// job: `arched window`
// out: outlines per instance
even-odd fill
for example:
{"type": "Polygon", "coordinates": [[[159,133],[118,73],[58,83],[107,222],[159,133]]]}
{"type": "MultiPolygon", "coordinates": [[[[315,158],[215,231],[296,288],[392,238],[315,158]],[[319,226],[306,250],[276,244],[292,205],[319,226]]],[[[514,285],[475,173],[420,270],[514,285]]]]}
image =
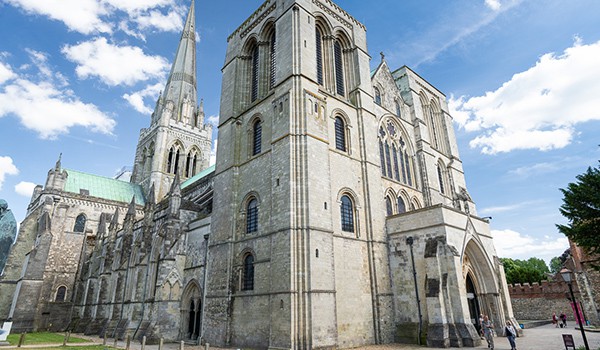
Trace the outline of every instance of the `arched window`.
{"type": "Polygon", "coordinates": [[[396,115],[399,117],[401,117],[401,109],[400,104],[397,100],[395,101],[396,115]]]}
{"type": "Polygon", "coordinates": [[[341,117],[336,117],[335,120],[335,137],[336,149],[343,151],[346,151],[346,145],[345,128],[345,124],[341,117]]]}
{"type": "Polygon", "coordinates": [[[402,213],[406,212],[406,206],[404,201],[400,195],[397,199],[398,213],[402,213]]]}
{"type": "Polygon", "coordinates": [[[270,68],[269,75],[270,73],[269,82],[269,87],[270,89],[274,88],[275,84],[276,54],[276,34],[275,29],[272,30],[270,41],[270,68]]]}
{"type": "Polygon", "coordinates": [[[61,286],[57,289],[56,294],[55,301],[58,302],[63,302],[65,301],[66,293],[66,288],[65,286],[61,286]]]}
{"type": "Polygon", "coordinates": [[[259,51],[258,46],[255,45],[252,49],[251,54],[251,61],[252,59],[251,68],[251,102],[256,101],[258,97],[259,81],[259,51]]]}
{"type": "Polygon", "coordinates": [[[73,231],[82,233],[85,230],[86,218],[84,214],[81,214],[76,217],[74,226],[73,231]]]}
{"type": "Polygon", "coordinates": [[[316,65],[317,81],[319,85],[323,85],[324,84],[323,77],[323,53],[322,55],[323,50],[322,33],[321,31],[317,26],[316,31],[316,65]]]}
{"type": "Polygon", "coordinates": [[[174,150],[172,146],[169,151],[168,157],[167,160],[167,173],[171,173],[172,171],[172,167],[174,154],[174,150]]]}
{"type": "Polygon", "coordinates": [[[256,198],[252,198],[247,204],[246,231],[247,235],[258,231],[258,202],[256,198]]]}
{"type": "Polygon", "coordinates": [[[354,232],[354,213],[352,200],[346,195],[341,196],[341,221],[342,231],[349,232],[354,232]]]}
{"type": "Polygon", "coordinates": [[[186,164],[185,175],[186,177],[190,177],[191,166],[192,158],[191,152],[187,154],[186,164]]]}
{"type": "Polygon", "coordinates": [[[175,154],[174,166],[173,170],[173,174],[177,174],[179,169],[179,165],[180,151],[178,148],[175,154]]]}
{"type": "Polygon", "coordinates": [[[445,194],[445,190],[444,177],[443,170],[441,164],[438,163],[437,166],[438,179],[439,183],[440,192],[443,194],[445,194]]]}
{"type": "Polygon", "coordinates": [[[381,94],[380,90],[376,87],[374,88],[375,98],[375,102],[376,104],[381,106],[382,101],[381,98],[381,94]]]}
{"type": "Polygon", "coordinates": [[[243,264],[244,262],[243,269],[243,273],[242,290],[254,290],[254,258],[252,254],[247,254],[244,259],[243,264]]]}
{"type": "Polygon", "coordinates": [[[262,137],[262,122],[259,118],[259,120],[256,120],[253,126],[253,144],[252,155],[256,155],[261,153],[262,137]]]}
{"type": "Polygon", "coordinates": [[[344,96],[345,95],[344,76],[343,54],[342,47],[339,41],[336,40],[334,43],[334,58],[335,70],[336,86],[336,90],[337,94],[344,96]]]}
{"type": "Polygon", "coordinates": [[[389,196],[386,196],[385,200],[386,204],[386,215],[389,216],[393,215],[393,209],[391,200],[389,196]]]}
{"type": "Polygon", "coordinates": [[[197,155],[195,153],[192,161],[192,176],[196,174],[197,155]]]}

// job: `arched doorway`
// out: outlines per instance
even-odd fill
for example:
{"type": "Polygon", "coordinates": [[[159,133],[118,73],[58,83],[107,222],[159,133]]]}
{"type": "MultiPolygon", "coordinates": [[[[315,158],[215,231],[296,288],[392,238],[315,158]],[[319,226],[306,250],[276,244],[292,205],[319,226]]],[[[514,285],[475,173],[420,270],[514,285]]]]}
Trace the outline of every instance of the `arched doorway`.
{"type": "Polygon", "coordinates": [[[477,330],[479,335],[481,332],[481,326],[479,323],[479,316],[481,313],[480,305],[479,304],[478,295],[475,284],[474,285],[473,279],[470,273],[468,273],[466,279],[467,298],[470,317],[471,322],[477,330]]]}
{"type": "Polygon", "coordinates": [[[202,302],[200,290],[197,282],[191,281],[186,287],[182,297],[181,306],[181,339],[197,341],[200,335],[202,316],[201,302],[202,302]]]}

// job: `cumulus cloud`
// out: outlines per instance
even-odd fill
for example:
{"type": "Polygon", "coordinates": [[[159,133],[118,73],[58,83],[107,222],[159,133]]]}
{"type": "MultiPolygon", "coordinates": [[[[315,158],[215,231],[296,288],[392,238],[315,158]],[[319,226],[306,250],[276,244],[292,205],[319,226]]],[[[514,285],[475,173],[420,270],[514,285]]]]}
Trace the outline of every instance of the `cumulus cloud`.
{"type": "Polygon", "coordinates": [[[449,106],[454,109],[450,112],[457,115],[457,123],[467,131],[479,133],[470,143],[471,148],[479,148],[484,154],[493,154],[522,149],[537,149],[543,151],[562,148],[571,143],[576,133],[576,125],[591,120],[600,120],[600,100],[596,95],[600,88],[600,65],[596,62],[600,54],[600,41],[589,45],[582,45],[578,39],[574,45],[559,55],[552,53],[544,54],[535,65],[526,71],[516,74],[495,91],[486,92],[484,96],[451,98],[449,106]]]}
{"type": "Polygon", "coordinates": [[[113,45],[107,42],[106,38],[101,37],[91,41],[84,42],[71,46],[64,46],[62,51],[68,59],[78,64],[76,71],[78,77],[84,79],[92,76],[96,76],[108,86],[125,85],[130,86],[140,81],[145,81],[152,78],[159,78],[164,76],[169,66],[167,60],[160,56],[149,56],[145,54],[141,48],[132,46],[121,46],[113,45]]]}
{"type": "Polygon", "coordinates": [[[11,157],[7,156],[0,156],[0,189],[1,191],[2,187],[6,175],[16,175],[20,172],[19,171],[15,165],[14,166],[13,161],[11,157]]]}
{"type": "Polygon", "coordinates": [[[6,3],[22,9],[29,14],[42,15],[63,22],[70,30],[79,32],[85,34],[89,34],[97,32],[111,33],[111,26],[100,18],[109,13],[101,1],[93,0],[6,0],[6,3]]]}
{"type": "Polygon", "coordinates": [[[147,86],[146,88],[140,91],[135,92],[131,94],[124,94],[122,97],[129,102],[129,103],[134,109],[140,113],[150,115],[153,111],[153,109],[144,103],[144,99],[149,98],[155,102],[161,90],[164,85],[163,83],[159,83],[147,86]]]}
{"type": "Polygon", "coordinates": [[[494,244],[499,257],[518,259],[527,259],[533,256],[540,258],[548,262],[553,257],[561,255],[565,249],[569,247],[568,239],[563,236],[548,236],[541,238],[535,238],[509,229],[504,230],[492,230],[492,235],[494,239],[494,244]]]}
{"type": "MultiPolygon", "coordinates": [[[[37,78],[33,78],[23,72],[11,74],[9,79],[0,84],[0,118],[10,115],[16,116],[25,127],[38,133],[42,139],[54,139],[60,134],[67,133],[71,127],[82,126],[96,132],[111,134],[116,122],[98,109],[95,105],[82,102],[76,97],[72,91],[64,88],[66,82],[62,76],[53,74],[47,65],[37,66],[38,70],[37,78]]],[[[32,61],[43,61],[44,55],[38,52],[30,51],[32,61]]],[[[21,69],[28,69],[29,65],[24,65],[21,69]]]]}
{"type": "MultiPolygon", "coordinates": [[[[125,16],[125,22],[133,23],[141,30],[151,28],[163,31],[176,31],[182,27],[182,16],[185,12],[183,7],[177,5],[175,0],[45,0],[5,0],[8,4],[21,9],[29,14],[45,16],[51,19],[63,22],[69,29],[83,34],[106,33],[112,33],[116,28],[120,29],[129,28],[129,26],[115,26],[115,19],[118,23],[125,16]]],[[[144,36],[134,30],[128,31],[124,30],[127,35],[144,36]]]]}
{"type": "Polygon", "coordinates": [[[29,182],[22,181],[15,185],[15,192],[21,195],[26,197],[30,197],[33,193],[34,188],[36,187],[36,184],[29,182]]]}
{"type": "Polygon", "coordinates": [[[10,66],[3,64],[5,63],[0,62],[0,85],[7,81],[16,77],[15,73],[12,70],[10,66]]]}

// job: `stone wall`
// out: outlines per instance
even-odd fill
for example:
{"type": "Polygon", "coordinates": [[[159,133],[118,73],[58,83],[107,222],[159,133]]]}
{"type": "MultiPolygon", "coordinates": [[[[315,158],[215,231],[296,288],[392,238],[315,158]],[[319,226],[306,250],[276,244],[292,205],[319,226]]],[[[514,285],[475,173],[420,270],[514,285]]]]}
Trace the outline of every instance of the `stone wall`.
{"type": "MultiPolygon", "coordinates": [[[[550,320],[554,311],[558,316],[563,311],[567,316],[567,320],[574,322],[575,320],[567,295],[569,295],[568,285],[563,281],[542,281],[541,283],[508,285],[515,318],[520,321],[525,320],[550,320]]],[[[573,291],[577,300],[581,300],[580,294],[577,285],[573,285],[573,291]]]]}

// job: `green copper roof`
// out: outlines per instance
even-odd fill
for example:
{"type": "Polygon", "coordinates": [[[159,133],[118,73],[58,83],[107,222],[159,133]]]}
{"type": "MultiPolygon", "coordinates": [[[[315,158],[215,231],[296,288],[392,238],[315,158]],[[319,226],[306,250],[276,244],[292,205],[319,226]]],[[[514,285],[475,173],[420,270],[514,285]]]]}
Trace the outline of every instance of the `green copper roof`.
{"type": "Polygon", "coordinates": [[[116,201],[129,203],[134,195],[136,204],[140,205],[144,205],[145,201],[142,189],[140,185],[101,176],[89,174],[69,169],[63,169],[69,174],[66,181],[64,191],[79,194],[83,190],[87,190],[90,196],[116,201]]]}
{"type": "Polygon", "coordinates": [[[215,165],[213,165],[192,177],[188,179],[181,184],[181,188],[183,189],[195,182],[201,179],[210,173],[215,171],[215,165]]]}

